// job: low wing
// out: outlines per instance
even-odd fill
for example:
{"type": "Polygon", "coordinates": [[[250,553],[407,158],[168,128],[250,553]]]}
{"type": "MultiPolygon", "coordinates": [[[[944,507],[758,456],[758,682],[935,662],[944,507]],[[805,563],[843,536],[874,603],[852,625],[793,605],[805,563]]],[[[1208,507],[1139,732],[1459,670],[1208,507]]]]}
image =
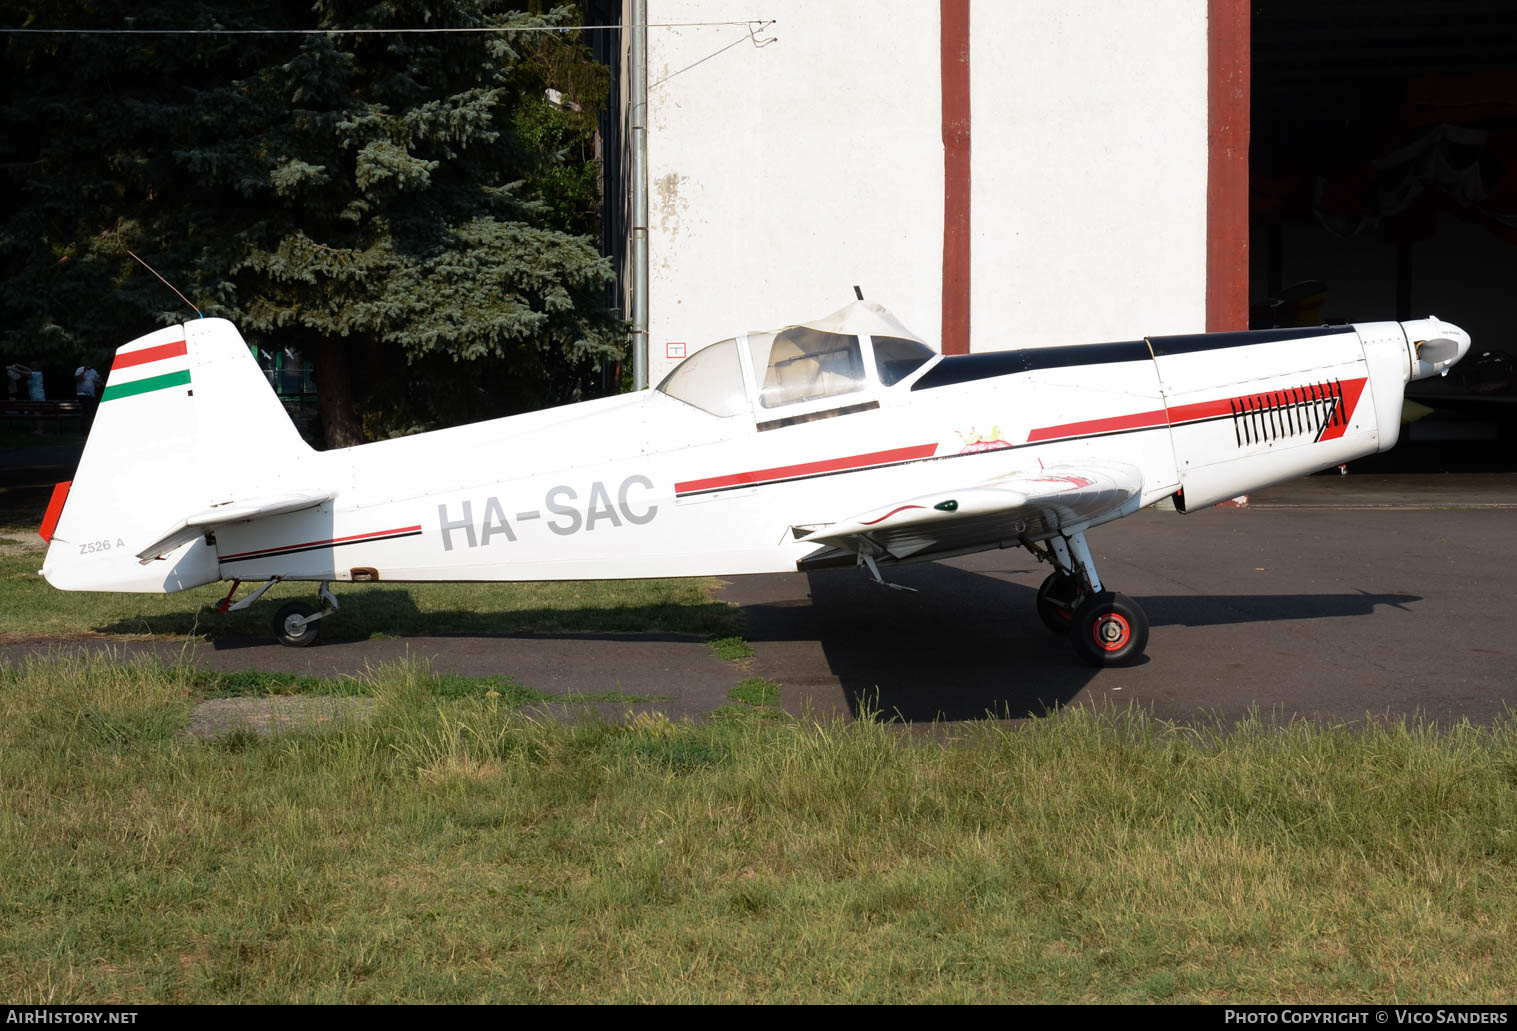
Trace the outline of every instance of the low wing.
{"type": "Polygon", "coordinates": [[[802,570],[853,563],[858,554],[899,561],[953,555],[1050,537],[1064,529],[1091,525],[1137,511],[1143,478],[1138,468],[1112,462],[1050,467],[1033,474],[1010,475],[963,488],[904,500],[836,523],[791,527],[796,538],[823,546],[797,563],[802,570]]]}
{"type": "Polygon", "coordinates": [[[279,494],[225,503],[185,517],[145,548],[137,553],[138,560],[145,565],[219,526],[228,524],[299,511],[326,503],[335,497],[335,492],[330,490],[296,490],[279,494]]]}

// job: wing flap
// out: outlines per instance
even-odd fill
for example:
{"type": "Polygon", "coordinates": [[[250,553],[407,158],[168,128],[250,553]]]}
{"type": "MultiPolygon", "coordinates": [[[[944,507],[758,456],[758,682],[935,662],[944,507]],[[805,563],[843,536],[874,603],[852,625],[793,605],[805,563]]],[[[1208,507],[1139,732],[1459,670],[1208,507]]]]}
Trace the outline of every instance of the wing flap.
{"type": "Polygon", "coordinates": [[[822,550],[801,560],[803,570],[813,556],[820,561],[832,548],[899,560],[994,547],[1025,538],[1041,540],[1065,528],[1090,524],[1136,508],[1142,485],[1142,473],[1134,467],[1114,463],[1051,467],[1034,473],[1012,474],[961,489],[945,491],[884,506],[835,523],[793,527],[795,537],[822,546],[822,550]]]}
{"type": "Polygon", "coordinates": [[[333,500],[337,492],[328,489],[314,490],[291,491],[256,498],[231,501],[187,516],[137,554],[138,560],[145,565],[204,534],[218,526],[295,512],[319,506],[333,500]]]}

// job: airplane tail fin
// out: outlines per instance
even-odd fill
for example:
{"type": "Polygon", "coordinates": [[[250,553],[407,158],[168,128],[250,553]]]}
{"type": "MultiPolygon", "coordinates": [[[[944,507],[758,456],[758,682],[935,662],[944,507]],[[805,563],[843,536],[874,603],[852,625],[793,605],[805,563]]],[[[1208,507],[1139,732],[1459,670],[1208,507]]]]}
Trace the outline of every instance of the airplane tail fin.
{"type": "Polygon", "coordinates": [[[41,574],[57,589],[171,592],[218,580],[217,554],[198,527],[209,513],[247,508],[246,497],[286,489],[314,454],[300,437],[236,328],[224,319],[204,319],[156,331],[117,350],[74,480],[56,489],[41,531],[50,544],[41,574]]]}

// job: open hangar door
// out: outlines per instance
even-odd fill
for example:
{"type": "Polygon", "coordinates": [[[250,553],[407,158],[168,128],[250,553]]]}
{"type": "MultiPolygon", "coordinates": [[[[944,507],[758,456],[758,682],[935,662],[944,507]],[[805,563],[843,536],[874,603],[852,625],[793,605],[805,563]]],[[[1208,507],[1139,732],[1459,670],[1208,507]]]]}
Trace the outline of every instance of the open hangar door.
{"type": "Polygon", "coordinates": [[[1517,471],[1517,4],[1509,0],[1258,0],[1253,4],[1250,177],[1250,322],[1256,328],[1439,315],[1472,333],[1473,351],[1446,377],[1411,384],[1400,444],[1393,451],[1355,464],[1354,468],[1405,471],[1517,471]]]}

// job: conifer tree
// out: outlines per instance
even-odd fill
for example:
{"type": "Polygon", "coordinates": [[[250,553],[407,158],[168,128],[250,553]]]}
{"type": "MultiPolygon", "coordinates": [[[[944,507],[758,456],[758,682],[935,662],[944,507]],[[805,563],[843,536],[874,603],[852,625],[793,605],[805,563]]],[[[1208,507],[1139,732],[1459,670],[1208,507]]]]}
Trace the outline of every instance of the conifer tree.
{"type": "MultiPolygon", "coordinates": [[[[40,348],[76,353],[107,350],[161,323],[196,317],[127,253],[144,257],[208,316],[227,317],[264,349],[295,348],[313,361],[327,446],[348,445],[399,427],[445,424],[568,400],[582,389],[597,361],[620,355],[625,333],[606,303],[611,268],[584,233],[595,202],[585,146],[607,77],[569,33],[356,33],[332,31],[303,34],[8,36],[0,110],[0,162],[8,188],[0,206],[0,336],[8,353],[40,348]],[[573,107],[553,108],[544,97],[548,87],[572,94],[573,107]],[[362,425],[354,399],[367,403],[362,425]]],[[[101,0],[0,0],[7,26],[239,29],[551,28],[578,20],[571,9],[532,15],[498,0],[280,0],[259,4],[101,0]]]]}

